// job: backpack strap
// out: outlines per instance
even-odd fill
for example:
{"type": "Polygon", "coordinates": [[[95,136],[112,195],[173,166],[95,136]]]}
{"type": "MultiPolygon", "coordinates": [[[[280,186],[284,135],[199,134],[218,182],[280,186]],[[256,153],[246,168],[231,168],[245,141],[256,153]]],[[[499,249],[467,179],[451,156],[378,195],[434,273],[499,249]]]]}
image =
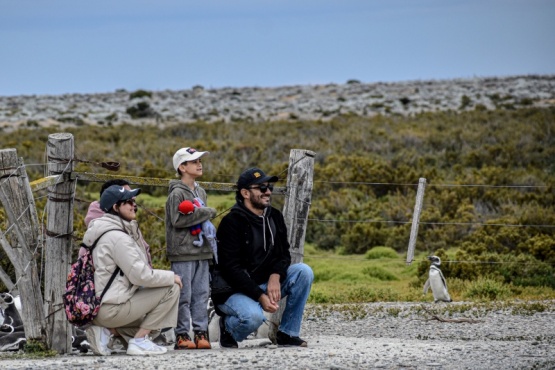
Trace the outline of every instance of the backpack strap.
{"type": "Polygon", "coordinates": [[[103,290],[100,296],[100,301],[102,301],[102,299],[106,292],[109,288],[117,275],[121,270],[118,266],[110,278],[107,284],[103,290]]]}
{"type": "MultiPolygon", "coordinates": [[[[102,301],[102,299],[106,292],[109,288],[113,282],[118,273],[124,274],[123,273],[118,265],[115,270],[111,276],[107,284],[103,290],[100,296],[100,301],[102,301]]],[[[118,229],[111,229],[102,233],[93,243],[89,248],[92,258],[92,252],[98,242],[102,236],[111,231],[119,231],[123,232],[127,234],[124,230],[118,229]]]]}
{"type": "Polygon", "coordinates": [[[115,228],[117,229],[111,229],[107,230],[100,235],[93,243],[89,248],[89,246],[85,246],[91,251],[91,254],[93,250],[96,246],[101,237],[105,235],[107,233],[111,231],[119,231],[123,232],[127,234],[124,230],[119,229],[115,228]]]}

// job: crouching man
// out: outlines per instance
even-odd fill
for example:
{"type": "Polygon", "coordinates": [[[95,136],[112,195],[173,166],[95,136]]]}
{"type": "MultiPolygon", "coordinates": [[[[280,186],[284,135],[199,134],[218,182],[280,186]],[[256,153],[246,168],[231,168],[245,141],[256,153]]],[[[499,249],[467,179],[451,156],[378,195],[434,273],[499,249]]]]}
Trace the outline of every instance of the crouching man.
{"type": "Polygon", "coordinates": [[[219,269],[224,277],[237,293],[218,301],[214,298],[218,311],[223,314],[220,320],[220,346],[227,348],[238,348],[238,342],[243,340],[266,320],[264,311],[273,313],[277,311],[282,297],[287,297],[286,304],[277,333],[277,344],[283,346],[307,347],[307,342],[299,337],[304,308],[309,295],[314,276],[310,267],[303,263],[291,264],[287,231],[282,213],[271,205],[271,197],[274,183],[279,179],[275,176],[268,176],[259,168],[250,168],[242,173],[237,182],[236,203],[228,214],[222,219],[217,232],[219,269]]]}

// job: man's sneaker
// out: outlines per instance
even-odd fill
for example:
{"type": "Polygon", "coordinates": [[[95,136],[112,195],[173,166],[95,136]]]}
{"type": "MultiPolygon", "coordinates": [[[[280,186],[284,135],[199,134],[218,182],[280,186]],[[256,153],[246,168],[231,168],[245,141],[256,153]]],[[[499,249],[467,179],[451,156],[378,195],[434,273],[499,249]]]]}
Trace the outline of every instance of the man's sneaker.
{"type": "Polygon", "coordinates": [[[166,353],[167,351],[166,347],[159,346],[152,342],[148,336],[143,337],[145,338],[134,338],[129,341],[127,351],[127,355],[137,355],[141,356],[146,355],[160,355],[166,353]]]}
{"type": "Polygon", "coordinates": [[[219,320],[220,334],[219,339],[220,347],[225,348],[238,348],[238,344],[234,339],[231,334],[226,330],[224,316],[222,316],[219,320]]]}
{"type": "Polygon", "coordinates": [[[278,345],[283,346],[307,347],[307,342],[301,338],[297,337],[290,336],[280,331],[278,331],[276,336],[277,342],[278,345]]]}
{"type": "Polygon", "coordinates": [[[187,333],[183,333],[185,334],[177,334],[176,338],[176,342],[173,349],[178,350],[193,349],[197,348],[196,344],[193,342],[187,333]]]}
{"type": "Polygon", "coordinates": [[[86,329],[86,336],[90,346],[92,350],[95,355],[106,356],[111,355],[111,351],[108,347],[111,335],[109,329],[93,325],[86,329]]]}
{"type": "Polygon", "coordinates": [[[194,339],[194,343],[195,343],[197,349],[211,349],[211,346],[209,341],[208,338],[207,332],[203,331],[195,331],[194,339]]]}

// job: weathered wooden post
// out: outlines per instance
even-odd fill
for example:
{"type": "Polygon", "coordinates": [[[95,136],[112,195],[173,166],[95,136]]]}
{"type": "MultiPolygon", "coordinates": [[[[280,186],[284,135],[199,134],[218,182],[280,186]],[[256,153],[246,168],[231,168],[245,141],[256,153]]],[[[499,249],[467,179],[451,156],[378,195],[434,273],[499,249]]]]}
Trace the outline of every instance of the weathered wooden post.
{"type": "Polygon", "coordinates": [[[46,209],[47,214],[45,268],[45,291],[44,298],[47,315],[47,340],[50,348],[61,353],[71,353],[71,336],[70,325],[66,318],[62,299],[69,270],[72,261],[73,205],[75,190],[75,180],[72,180],[71,174],[74,168],[73,158],[74,154],[74,139],[72,134],[66,133],[49,134],[47,146],[48,175],[56,175],[60,177],[56,183],[48,187],[48,197],[46,209]]]}
{"type": "Polygon", "coordinates": [[[302,262],[304,251],[304,243],[306,232],[306,228],[311,201],[313,183],[314,161],[315,153],[311,151],[298,149],[293,149],[290,153],[290,157],[287,181],[287,188],[288,196],[285,201],[283,213],[288,231],[288,240],[290,244],[290,250],[292,258],[292,264],[302,262]]]}
{"type": "Polygon", "coordinates": [[[22,318],[26,339],[46,344],[45,331],[45,317],[43,309],[43,302],[37,264],[35,259],[38,254],[39,240],[39,226],[35,204],[28,177],[22,160],[17,157],[16,149],[1,149],[0,154],[0,202],[4,207],[10,225],[6,233],[0,233],[0,244],[14,267],[16,274],[16,282],[11,285],[10,291],[17,290],[20,295],[22,306],[22,318]]]}
{"type": "Polygon", "coordinates": [[[414,210],[412,223],[407,255],[406,264],[409,265],[413,262],[417,236],[419,227],[419,224],[423,201],[426,184],[426,178],[420,178],[419,182],[414,210]]]}
{"type": "MultiPolygon", "coordinates": [[[[314,159],[315,154],[313,151],[298,149],[291,149],[290,156],[287,183],[287,194],[283,210],[283,213],[288,232],[288,240],[290,244],[290,251],[292,260],[291,264],[302,262],[304,253],[304,243],[313,187],[314,159]]],[[[272,315],[271,322],[275,323],[279,323],[285,307],[285,298],[280,304],[280,309],[272,315]]],[[[276,335],[278,327],[276,325],[272,325],[269,331],[269,337],[272,342],[276,344],[276,335]]]]}

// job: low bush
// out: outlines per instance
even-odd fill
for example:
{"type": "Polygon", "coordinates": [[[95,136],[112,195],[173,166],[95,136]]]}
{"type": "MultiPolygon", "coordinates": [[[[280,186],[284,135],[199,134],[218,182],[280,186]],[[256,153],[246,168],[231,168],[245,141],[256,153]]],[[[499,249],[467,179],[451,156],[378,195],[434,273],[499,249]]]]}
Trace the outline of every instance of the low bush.
{"type": "Polygon", "coordinates": [[[485,277],[481,277],[475,281],[469,282],[466,290],[463,295],[466,298],[482,300],[502,300],[512,295],[510,288],[505,285],[501,282],[497,280],[490,278],[485,277]]]}
{"type": "Polygon", "coordinates": [[[368,259],[394,258],[398,258],[399,256],[395,250],[389,247],[377,246],[378,247],[374,247],[365,253],[365,258],[368,259]]]}

